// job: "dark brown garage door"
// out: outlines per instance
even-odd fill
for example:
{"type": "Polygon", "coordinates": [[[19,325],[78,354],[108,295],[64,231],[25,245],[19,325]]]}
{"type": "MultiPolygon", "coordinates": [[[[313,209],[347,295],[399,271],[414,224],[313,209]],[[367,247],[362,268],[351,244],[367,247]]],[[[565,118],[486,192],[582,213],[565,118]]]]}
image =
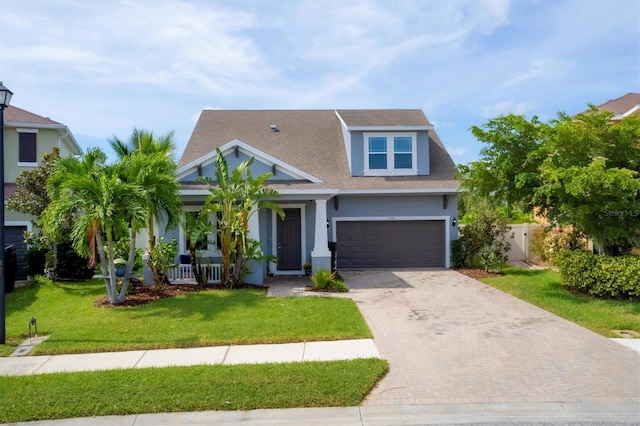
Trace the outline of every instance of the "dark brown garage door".
{"type": "Polygon", "coordinates": [[[337,264],[339,268],[426,267],[445,267],[445,222],[440,220],[427,221],[337,221],[337,264]]]}
{"type": "Polygon", "coordinates": [[[16,249],[17,263],[18,269],[17,267],[16,278],[18,280],[23,280],[27,278],[24,268],[24,256],[26,249],[26,245],[24,242],[24,233],[27,229],[27,226],[9,226],[5,228],[5,245],[14,245],[16,249]]]}

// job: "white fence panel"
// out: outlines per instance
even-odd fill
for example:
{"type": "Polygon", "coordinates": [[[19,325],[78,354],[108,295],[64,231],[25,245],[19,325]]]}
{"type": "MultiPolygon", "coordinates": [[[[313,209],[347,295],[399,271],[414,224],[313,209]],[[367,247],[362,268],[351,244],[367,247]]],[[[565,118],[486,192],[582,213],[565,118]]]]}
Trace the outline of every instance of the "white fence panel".
{"type": "MultiPolygon", "coordinates": [[[[180,264],[168,269],[166,274],[169,280],[173,284],[184,284],[186,283],[195,284],[196,281],[192,271],[192,268],[190,264],[180,264]]],[[[202,265],[208,284],[221,283],[221,266],[218,264],[210,264],[208,265],[202,265]]]]}
{"type": "Polygon", "coordinates": [[[537,224],[511,224],[511,229],[505,236],[507,240],[511,245],[511,247],[508,253],[508,260],[513,262],[530,260],[530,243],[533,231],[543,225],[537,224]]]}

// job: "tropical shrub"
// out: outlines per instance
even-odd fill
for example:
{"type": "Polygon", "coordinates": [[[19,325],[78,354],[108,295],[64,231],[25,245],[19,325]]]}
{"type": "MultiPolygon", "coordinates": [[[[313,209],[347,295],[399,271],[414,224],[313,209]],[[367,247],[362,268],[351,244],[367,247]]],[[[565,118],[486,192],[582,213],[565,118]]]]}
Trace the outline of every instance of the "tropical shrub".
{"type": "Polygon", "coordinates": [[[332,272],[325,268],[319,268],[314,272],[310,278],[314,284],[313,288],[320,290],[330,290],[340,292],[348,292],[348,288],[345,282],[339,275],[337,271],[332,272]]]}
{"type": "Polygon", "coordinates": [[[167,269],[175,264],[175,259],[178,254],[177,240],[173,239],[167,242],[161,236],[149,255],[148,263],[153,274],[155,284],[161,286],[169,283],[166,273],[167,269]]]}
{"type": "Polygon", "coordinates": [[[581,250],[586,248],[587,242],[585,237],[573,227],[566,227],[562,229],[556,227],[552,228],[538,227],[532,232],[532,236],[530,244],[530,250],[544,262],[553,262],[556,254],[563,250],[581,250]]]}
{"type": "MultiPolygon", "coordinates": [[[[123,237],[114,243],[114,262],[118,259],[124,259],[127,263],[128,261],[130,246],[130,237],[123,237]]],[[[141,274],[144,266],[144,263],[142,257],[143,252],[141,248],[136,248],[134,254],[134,259],[132,272],[139,274],[141,274]]]]}
{"type": "Polygon", "coordinates": [[[337,275],[336,271],[332,272],[324,268],[319,268],[313,273],[311,277],[311,281],[313,282],[316,289],[324,289],[332,285],[335,280],[337,275]]]}
{"type": "Polygon", "coordinates": [[[465,266],[466,262],[466,252],[464,244],[464,240],[462,237],[451,242],[451,266],[454,268],[461,268],[465,266]]]}
{"type": "MultiPolygon", "coordinates": [[[[57,279],[79,280],[85,280],[90,278],[95,274],[95,269],[88,266],[88,258],[77,253],[73,246],[71,241],[68,239],[57,244],[56,248],[55,271],[55,275],[57,279]]],[[[44,274],[49,277],[51,275],[44,274]]]]}
{"type": "Polygon", "coordinates": [[[477,261],[486,271],[500,271],[503,263],[507,261],[507,254],[510,248],[510,244],[506,239],[506,235],[511,229],[508,224],[506,218],[500,216],[498,212],[490,208],[478,209],[474,218],[473,222],[460,227],[460,235],[459,242],[455,246],[455,261],[463,266],[466,264],[472,265],[477,261]]]}
{"type": "Polygon", "coordinates": [[[72,280],[84,280],[90,278],[94,275],[94,269],[89,267],[87,258],[77,253],[73,248],[71,241],[67,238],[62,239],[59,243],[55,245],[55,251],[49,239],[41,234],[32,232],[25,232],[25,242],[29,245],[24,256],[25,268],[25,272],[30,276],[44,275],[53,280],[57,279],[72,280]]]}
{"type": "Polygon", "coordinates": [[[597,297],[606,297],[640,299],[640,256],[619,256],[615,257],[602,254],[597,255],[590,252],[562,250],[554,259],[561,275],[563,283],[566,287],[577,289],[597,297]]]}
{"type": "Polygon", "coordinates": [[[24,257],[24,270],[28,276],[32,276],[43,275],[45,271],[46,254],[50,251],[46,248],[38,247],[33,247],[29,246],[25,252],[24,257]]]}

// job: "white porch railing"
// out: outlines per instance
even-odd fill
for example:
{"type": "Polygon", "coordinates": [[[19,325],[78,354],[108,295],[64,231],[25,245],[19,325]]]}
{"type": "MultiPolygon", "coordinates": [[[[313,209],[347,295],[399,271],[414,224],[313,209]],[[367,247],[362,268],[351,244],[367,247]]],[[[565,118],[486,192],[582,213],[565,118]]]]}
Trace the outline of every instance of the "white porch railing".
{"type": "MultiPolygon", "coordinates": [[[[171,284],[195,284],[196,281],[192,271],[192,268],[190,264],[179,264],[174,267],[168,268],[166,274],[171,284]]],[[[205,265],[201,265],[208,284],[219,283],[221,282],[221,264],[209,264],[205,265]]]]}

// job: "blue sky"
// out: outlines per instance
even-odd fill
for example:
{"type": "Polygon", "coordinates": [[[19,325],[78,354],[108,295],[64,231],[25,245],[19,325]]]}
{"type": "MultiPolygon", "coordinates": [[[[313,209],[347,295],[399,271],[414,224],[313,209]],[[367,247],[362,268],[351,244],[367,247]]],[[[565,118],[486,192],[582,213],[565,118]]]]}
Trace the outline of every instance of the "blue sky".
{"type": "Polygon", "coordinates": [[[0,12],[0,80],[15,93],[11,104],[66,124],[84,149],[94,145],[107,149],[109,137],[127,138],[135,126],[162,134],[174,129],[180,157],[200,112],[204,108],[239,109],[420,108],[426,113],[457,164],[475,160],[482,145],[467,130],[501,114],[514,113],[549,120],[560,111],[572,114],[630,92],[640,92],[640,1],[636,0],[416,0],[412,1],[320,0],[245,0],[223,1],[193,0],[3,0],[0,12]]]}

